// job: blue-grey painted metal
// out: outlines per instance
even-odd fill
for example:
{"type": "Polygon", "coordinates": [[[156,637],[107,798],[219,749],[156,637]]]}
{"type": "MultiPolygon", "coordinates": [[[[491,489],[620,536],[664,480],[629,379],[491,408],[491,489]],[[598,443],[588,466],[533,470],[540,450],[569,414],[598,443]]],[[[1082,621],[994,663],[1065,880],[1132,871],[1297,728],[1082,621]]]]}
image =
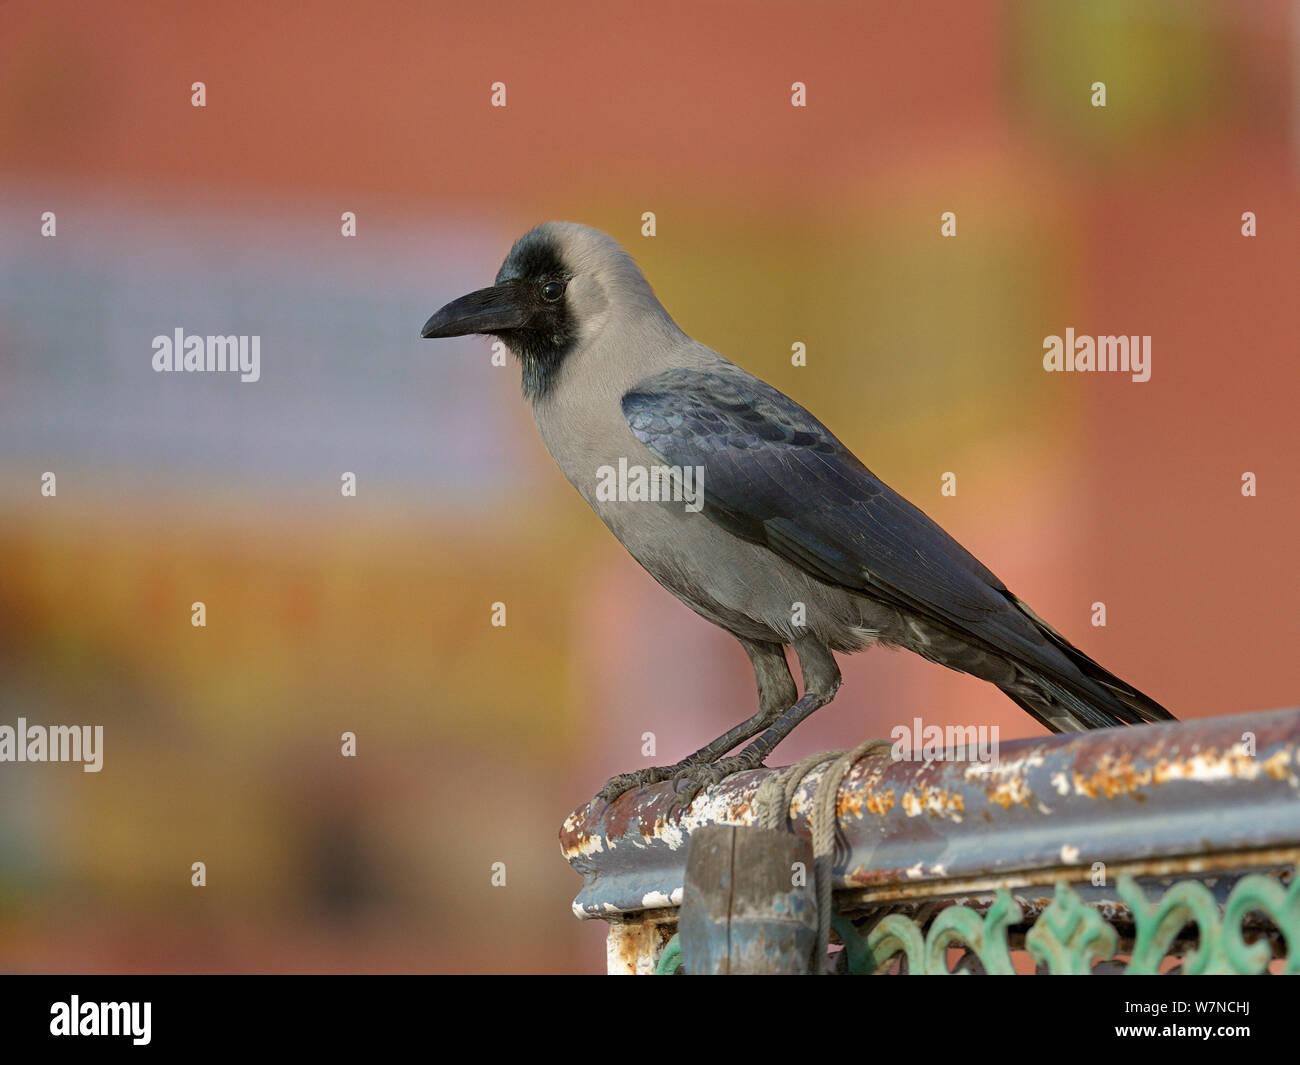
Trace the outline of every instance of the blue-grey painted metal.
{"type": "MultiPolygon", "coordinates": [[[[1015,877],[1060,873],[1083,881],[1097,862],[1158,875],[1163,869],[1202,873],[1242,866],[1236,857],[1253,852],[1262,866],[1273,849],[1279,851],[1276,864],[1293,864],[1300,841],[1300,709],[1010,741],[992,763],[939,760],[918,763],[880,756],[863,760],[845,777],[837,804],[843,841],[834,864],[834,889],[902,899],[938,893],[945,883],[1014,882],[1015,877]]],[[[585,881],[573,907],[581,917],[607,917],[680,906],[687,844],[691,833],[706,824],[754,824],[757,787],[771,770],[739,774],[704,792],[685,810],[676,809],[668,782],[574,812],[560,832],[564,854],[585,881]]],[[[804,836],[820,769],[809,774],[791,806],[793,828],[804,836]]]]}

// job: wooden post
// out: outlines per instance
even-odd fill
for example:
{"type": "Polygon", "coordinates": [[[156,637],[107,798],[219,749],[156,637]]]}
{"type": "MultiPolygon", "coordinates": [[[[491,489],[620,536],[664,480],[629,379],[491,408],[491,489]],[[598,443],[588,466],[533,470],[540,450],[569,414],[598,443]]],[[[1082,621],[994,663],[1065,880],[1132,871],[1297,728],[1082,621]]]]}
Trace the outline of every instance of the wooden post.
{"type": "Polygon", "coordinates": [[[690,834],[679,926],[683,970],[688,974],[808,973],[816,937],[817,907],[810,840],[786,831],[731,825],[707,825],[690,834]]]}

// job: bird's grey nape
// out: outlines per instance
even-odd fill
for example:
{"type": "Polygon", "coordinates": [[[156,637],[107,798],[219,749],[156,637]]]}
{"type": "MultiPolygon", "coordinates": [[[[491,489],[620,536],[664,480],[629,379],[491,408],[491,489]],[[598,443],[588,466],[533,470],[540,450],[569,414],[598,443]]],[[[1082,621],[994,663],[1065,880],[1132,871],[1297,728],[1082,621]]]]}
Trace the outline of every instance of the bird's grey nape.
{"type": "MultiPolygon", "coordinates": [[[[549,394],[562,363],[577,342],[578,328],[565,297],[552,304],[543,304],[525,327],[495,333],[521,361],[521,388],[526,399],[533,403],[549,394]]],[[[554,235],[534,229],[516,242],[497,275],[496,283],[515,282],[529,291],[540,291],[548,282],[557,281],[566,285],[572,278],[572,271],[564,260],[562,249],[554,235]]]]}

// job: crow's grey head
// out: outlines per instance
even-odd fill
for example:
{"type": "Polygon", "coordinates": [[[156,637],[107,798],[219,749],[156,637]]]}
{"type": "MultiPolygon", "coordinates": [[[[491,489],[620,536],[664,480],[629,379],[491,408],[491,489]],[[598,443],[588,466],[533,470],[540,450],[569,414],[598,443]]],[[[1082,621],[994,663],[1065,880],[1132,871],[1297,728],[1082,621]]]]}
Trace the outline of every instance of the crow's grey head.
{"type": "Polygon", "coordinates": [[[536,227],[516,241],[496,277],[495,284],[450,302],[429,318],[421,332],[423,338],[441,338],[483,333],[500,338],[521,361],[524,393],[532,401],[546,394],[567,357],[577,346],[591,342],[613,318],[627,325],[642,313],[667,317],[634,261],[613,238],[597,230],[573,222],[548,222],[536,227]]]}

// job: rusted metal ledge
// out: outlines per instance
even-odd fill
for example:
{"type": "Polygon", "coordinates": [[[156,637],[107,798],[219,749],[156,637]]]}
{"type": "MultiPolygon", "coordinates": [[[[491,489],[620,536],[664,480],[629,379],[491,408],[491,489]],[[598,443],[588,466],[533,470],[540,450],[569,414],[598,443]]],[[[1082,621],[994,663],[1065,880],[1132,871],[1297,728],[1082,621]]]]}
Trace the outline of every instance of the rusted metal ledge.
{"type": "MultiPolygon", "coordinates": [[[[998,763],[893,761],[886,755],[863,760],[845,777],[837,806],[843,837],[834,862],[834,887],[841,902],[868,907],[886,902],[984,895],[998,887],[1045,885],[1061,877],[1085,882],[1094,863],[1145,878],[1192,873],[1213,887],[1221,870],[1224,891],[1243,869],[1292,867],[1300,856],[1300,708],[1203,720],[1014,741],[1002,745],[998,763]]],[[[753,824],[757,789],[772,769],[737,775],[699,795],[687,810],[673,810],[674,794],[668,782],[576,811],[567,818],[560,835],[565,856],[585,882],[573,905],[577,916],[621,921],[640,915],[626,934],[663,937],[682,898],[687,843],[692,831],[705,824],[753,824]]],[[[790,809],[795,831],[808,834],[808,812],[821,769],[807,776],[790,809]]]]}

